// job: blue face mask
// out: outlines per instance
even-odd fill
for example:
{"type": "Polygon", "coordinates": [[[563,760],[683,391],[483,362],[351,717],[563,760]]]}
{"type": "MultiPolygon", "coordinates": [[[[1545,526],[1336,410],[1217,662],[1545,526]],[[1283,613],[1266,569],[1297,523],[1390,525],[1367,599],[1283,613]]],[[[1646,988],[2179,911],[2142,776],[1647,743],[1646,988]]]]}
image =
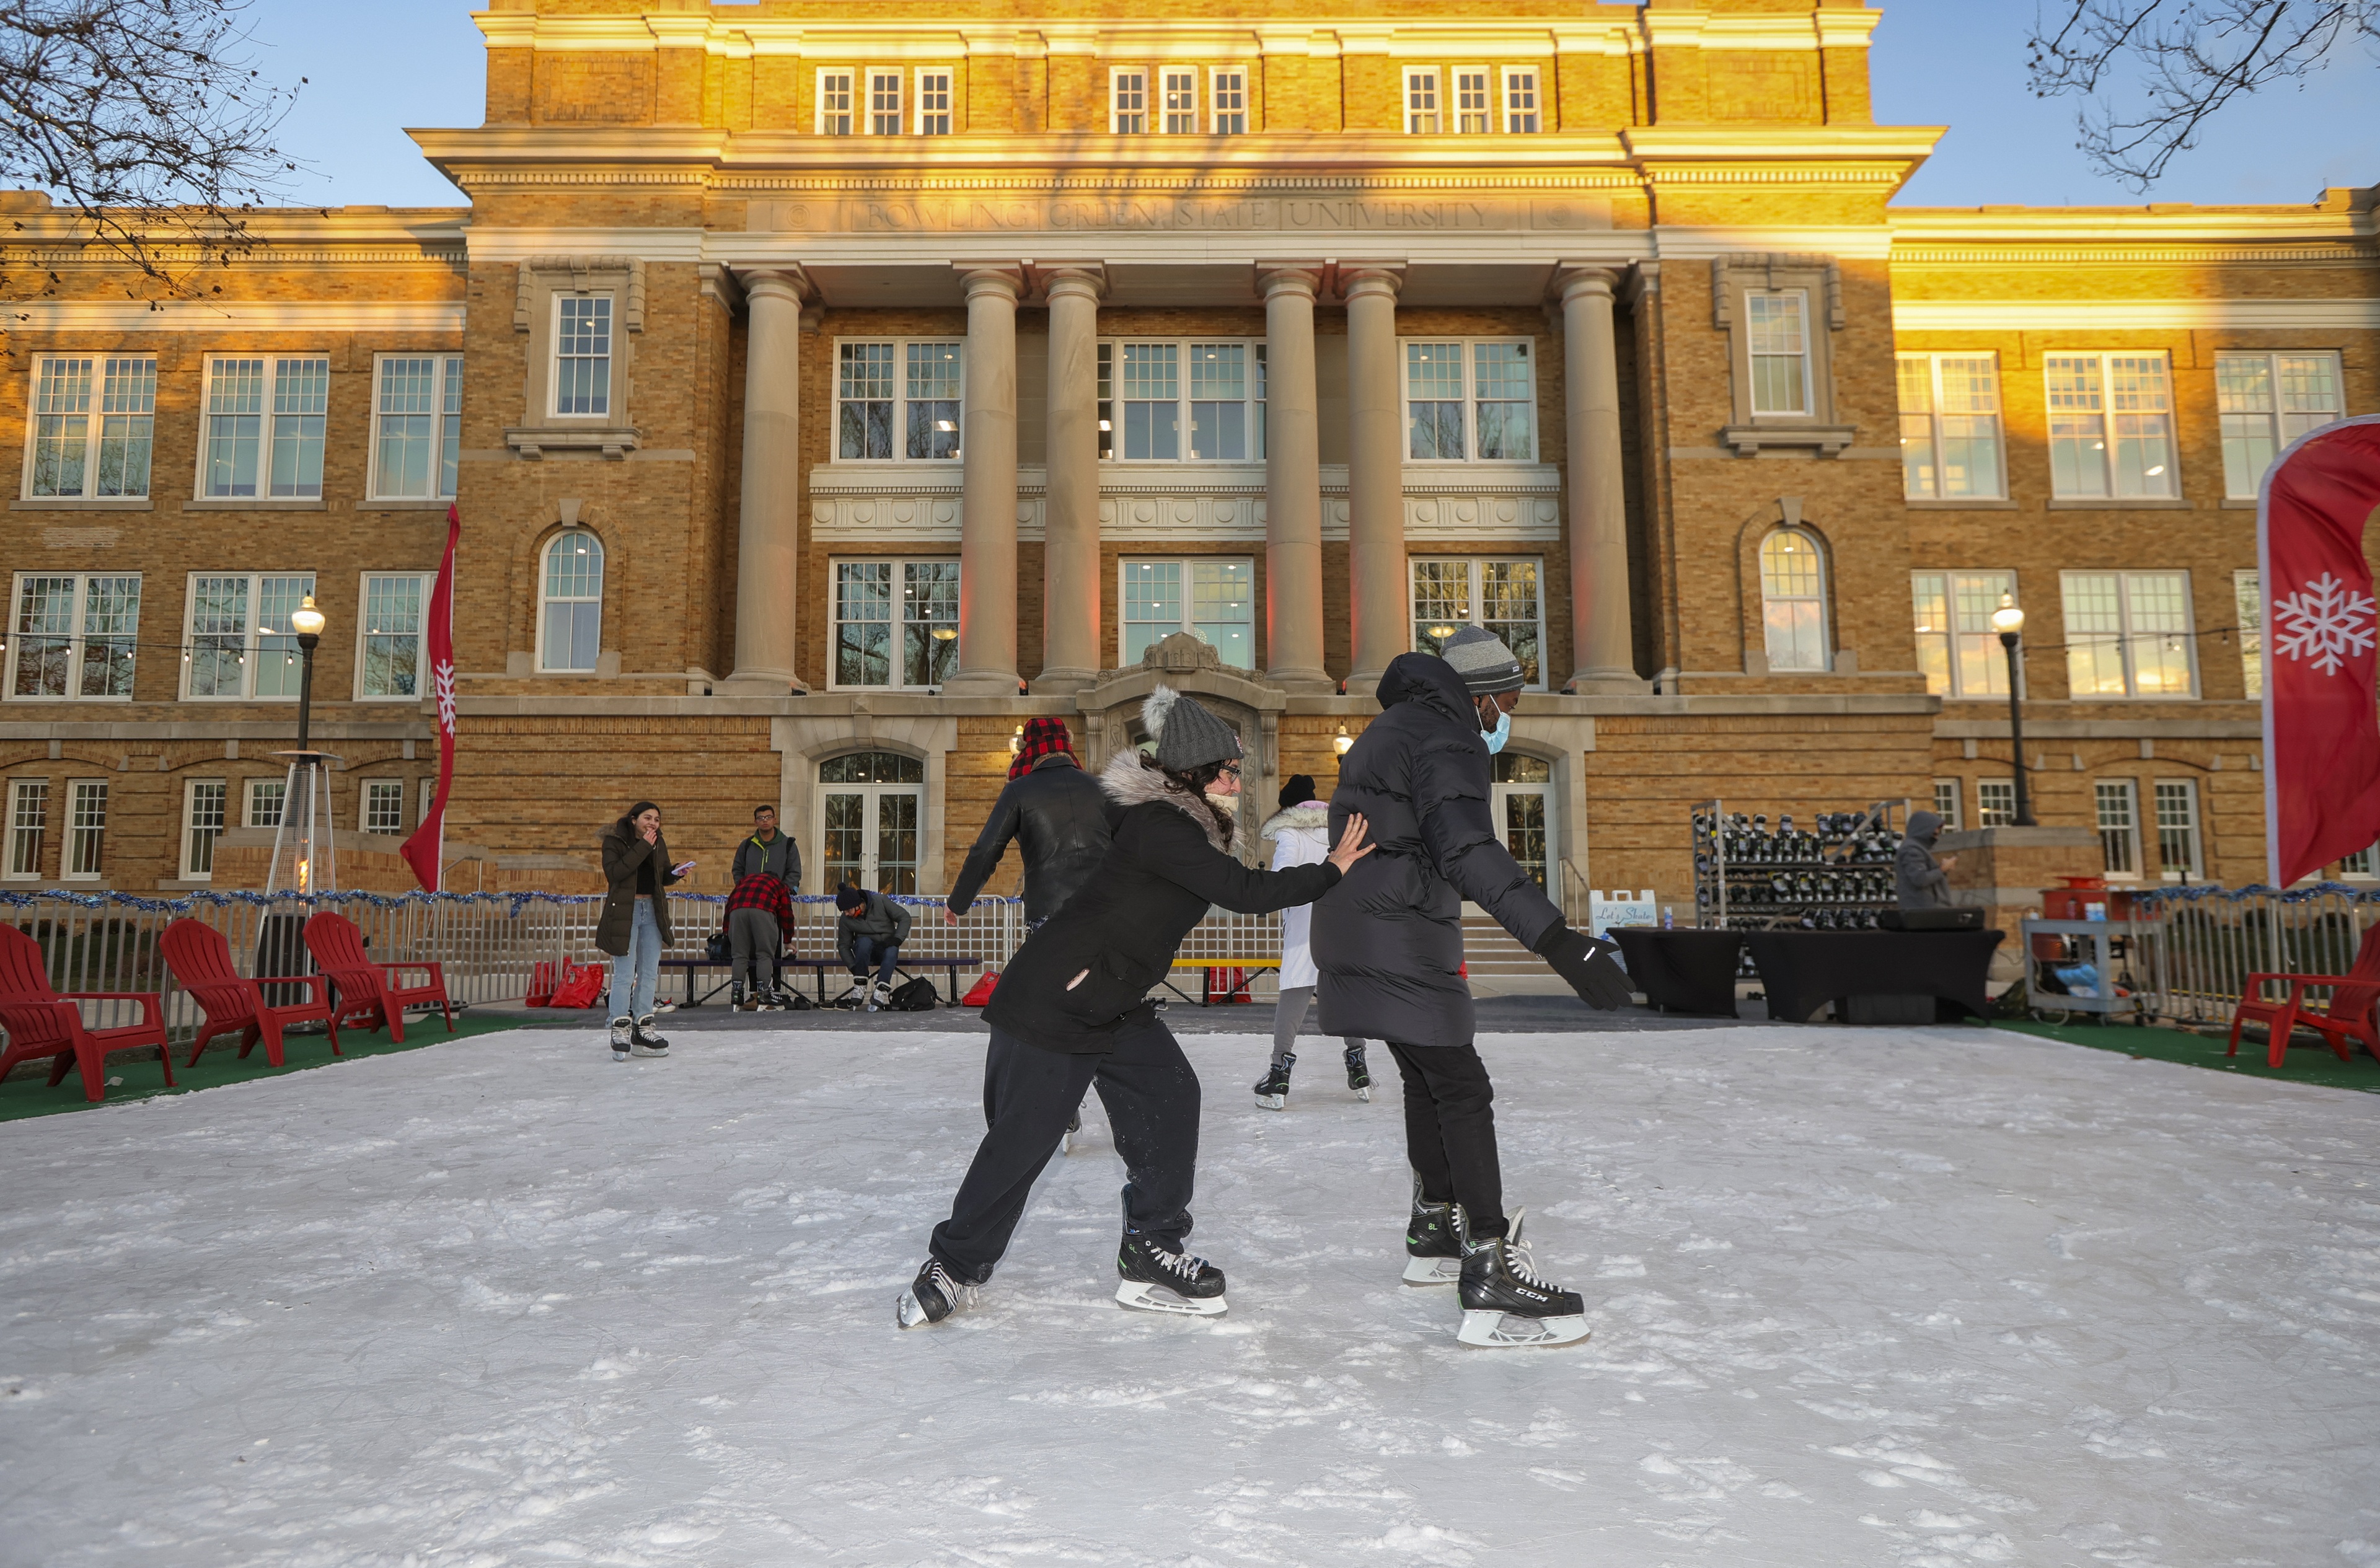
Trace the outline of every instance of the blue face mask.
{"type": "Polygon", "coordinates": [[[1482,731],[1488,752],[1492,755],[1501,752],[1509,737],[1511,729],[1511,713],[1500,711],[1497,724],[1493,731],[1482,731]]]}

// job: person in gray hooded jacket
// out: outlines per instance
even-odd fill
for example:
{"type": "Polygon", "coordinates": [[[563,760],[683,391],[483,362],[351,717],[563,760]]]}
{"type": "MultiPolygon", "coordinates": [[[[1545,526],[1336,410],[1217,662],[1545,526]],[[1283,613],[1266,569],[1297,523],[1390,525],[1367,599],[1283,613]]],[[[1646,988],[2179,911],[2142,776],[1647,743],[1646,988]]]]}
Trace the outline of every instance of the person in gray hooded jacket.
{"type": "Polygon", "coordinates": [[[1955,854],[1937,860],[1931,848],[1943,824],[1943,818],[1932,811],[1920,809],[1910,814],[1905,833],[1895,857],[1897,907],[1903,912],[1949,907],[1952,903],[1945,870],[1957,862],[1955,854]]]}

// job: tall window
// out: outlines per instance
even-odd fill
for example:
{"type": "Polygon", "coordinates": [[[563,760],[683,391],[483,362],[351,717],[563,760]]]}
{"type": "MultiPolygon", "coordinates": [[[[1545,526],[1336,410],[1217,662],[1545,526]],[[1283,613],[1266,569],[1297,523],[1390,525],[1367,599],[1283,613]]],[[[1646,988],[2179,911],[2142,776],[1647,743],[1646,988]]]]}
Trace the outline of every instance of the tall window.
{"type": "Polygon", "coordinates": [[[21,575],[17,579],[14,614],[9,625],[7,695],[12,699],[129,699],[132,694],[141,581],[138,576],[21,575]]]}
{"type": "Polygon", "coordinates": [[[1811,412],[1810,359],[1806,327],[1807,296],[1803,290],[1752,290],[1743,297],[1751,387],[1751,406],[1754,415],[1805,415],[1811,412]]]}
{"type": "Polygon", "coordinates": [[[2070,698],[2187,698],[2194,695],[2192,624],[2187,572],[2070,572],[2061,575],[2070,698]]]}
{"type": "Polygon", "coordinates": [[[2153,785],[2161,878],[2168,881],[2189,881],[2200,879],[2203,866],[2195,783],[2186,780],[2155,782],[2153,785]]]}
{"type": "Polygon", "coordinates": [[[1825,603],[1825,569],[1816,538],[1801,529],[1780,529],[1770,533],[1761,543],[1759,559],[1763,594],[1767,663],[1770,671],[1825,671],[1829,665],[1825,603]]]}
{"type": "Polygon", "coordinates": [[[286,788],[286,779],[252,779],[248,784],[245,825],[250,828],[277,828],[281,825],[286,788]]]}
{"type": "Polygon", "coordinates": [[[69,781],[69,809],[63,879],[93,880],[103,875],[107,821],[109,783],[103,780],[69,781]]]}
{"type": "Polygon", "coordinates": [[[1410,134],[1438,134],[1440,130],[1439,70],[1435,67],[1407,68],[1404,74],[1406,130],[1410,134]]]}
{"type": "Polygon", "coordinates": [[[1535,382],[1529,340],[1404,342],[1408,456],[1420,460],[1527,461],[1534,459],[1535,382]]]}
{"type": "Polygon", "coordinates": [[[832,888],[844,881],[892,894],[913,894],[917,893],[924,769],[918,759],[880,750],[830,758],[819,766],[821,886],[832,888]]]}
{"type": "Polygon", "coordinates": [[[210,359],[202,493],[209,498],[319,499],[322,495],[322,468],[327,401],[328,360],[321,358],[210,359]]]}
{"type": "Polygon", "coordinates": [[[2262,699],[2264,677],[2263,604],[2258,570],[2234,571],[2236,617],[2245,697],[2252,699],[2262,699]]]}
{"type": "Polygon", "coordinates": [[[1920,667],[1926,676],[1929,691],[1937,695],[1965,698],[2008,695],[2007,660],[1989,619],[2003,594],[2014,595],[2015,577],[2008,572],[1961,573],[1920,572],[1912,575],[1914,626],[1920,667]]]}
{"type": "Polygon", "coordinates": [[[868,128],[871,135],[898,136],[903,132],[903,77],[898,69],[873,69],[868,70],[868,128]]]}
{"type": "Polygon", "coordinates": [[[2262,476],[2277,455],[2301,435],[2343,416],[2338,358],[2333,353],[2225,353],[2216,355],[2216,376],[2227,498],[2256,498],[2262,476]]]}
{"type": "Polygon", "coordinates": [[[439,499],[455,497],[459,447],[463,362],[460,356],[383,356],[379,359],[374,410],[372,494],[380,499],[439,499]]]}
{"type": "Polygon", "coordinates": [[[1908,354],[1898,357],[1899,399],[1905,494],[1912,499],[1998,498],[2003,495],[2002,446],[1995,358],[1990,355],[1941,355],[1908,354]]]}
{"type": "Polygon", "coordinates": [[[837,562],[835,565],[833,685],[837,687],[931,688],[943,685],[956,667],[959,596],[959,565],[955,560],[837,562]]]}
{"type": "Polygon", "coordinates": [[[816,127],[818,134],[828,136],[850,136],[854,130],[854,74],[847,70],[821,70],[818,76],[816,127]]]}
{"type": "Polygon", "coordinates": [[[6,876],[13,879],[38,879],[40,873],[48,820],[50,787],[47,780],[12,780],[8,795],[6,876]]]}
{"type": "Polygon", "coordinates": [[[1945,830],[1955,831],[1962,826],[1961,786],[1959,778],[1935,779],[1932,792],[1933,808],[1941,820],[1945,830]]]}
{"type": "Polygon", "coordinates": [[[1167,134],[1195,135],[1200,131],[1196,70],[1168,68],[1160,72],[1160,88],[1162,95],[1162,129],[1167,134]]]}
{"type": "Polygon", "coordinates": [[[1147,73],[1142,70],[1116,70],[1111,77],[1111,131],[1116,134],[1140,134],[1148,131],[1147,73]]]}
{"type": "Polygon", "coordinates": [[[949,69],[919,70],[917,79],[917,128],[919,135],[942,136],[953,134],[953,74],[949,69]]]}
{"type": "Polygon", "coordinates": [[[32,449],[27,492],[32,497],[85,498],[145,496],[149,491],[156,374],[153,356],[100,358],[41,358],[34,369],[32,449]]]}
{"type": "Polygon", "coordinates": [[[604,553],[598,538],[583,530],[568,530],[555,537],[545,551],[540,668],[550,672],[592,672],[600,653],[604,553]]]}
{"type": "Polygon", "coordinates": [[[1217,67],[1210,75],[1210,131],[1219,136],[1247,134],[1247,75],[1242,67],[1217,67]]]}
{"type": "Polygon", "coordinates": [[[227,783],[218,780],[192,780],[186,783],[181,876],[184,880],[210,881],[215,844],[226,824],[227,783]]]}
{"type": "Polygon", "coordinates": [[[2141,850],[2136,784],[2132,780],[2103,780],[2094,783],[2095,820],[2102,845],[2106,875],[2111,878],[2131,879],[2140,876],[2141,850]]]}
{"type": "Polygon", "coordinates": [[[603,416],[609,414],[612,364],[613,300],[609,294],[556,296],[557,325],[553,413],[559,416],[603,416]]]}
{"type": "Polygon", "coordinates": [[[1533,134],[1539,130],[1538,76],[1536,68],[1507,68],[1503,74],[1505,103],[1505,128],[1508,133],[1533,134]]]}
{"type": "Polygon", "coordinates": [[[1456,121],[1455,128],[1459,134],[1487,134],[1493,125],[1488,72],[1484,69],[1458,69],[1453,74],[1456,121]]]}
{"type": "Polygon", "coordinates": [[[419,698],[426,602],[433,579],[419,574],[366,575],[362,586],[358,696],[364,699],[419,698]]]}
{"type": "Polygon", "coordinates": [[[2060,498],[2172,498],[2180,493],[2174,465],[2172,419],[2168,357],[2158,354],[2051,355],[2045,358],[2054,495],[2060,498]]]}
{"type": "Polygon", "coordinates": [[[1551,765],[1544,760],[1506,751],[1492,758],[1491,809],[1499,833],[1517,865],[1542,890],[1547,889],[1555,855],[1551,827],[1551,765]]]}
{"type": "Polygon", "coordinates": [[[961,455],[962,344],[940,341],[894,341],[891,342],[844,342],[837,344],[837,457],[845,460],[951,460],[961,455]]]}
{"type": "Polygon", "coordinates": [[[301,674],[299,653],[289,617],[314,590],[314,575],[197,575],[191,576],[185,657],[185,697],[194,699],[280,699],[298,696],[301,674]]]}
{"type": "Polygon", "coordinates": [[[1410,562],[1415,650],[1439,654],[1445,643],[1463,625],[1476,625],[1497,635],[1513,653],[1532,688],[1544,686],[1542,565],[1538,558],[1416,558],[1410,562]]]}
{"type": "Polygon", "coordinates": [[[1253,628],[1254,571],[1247,559],[1197,558],[1184,560],[1126,560],[1120,563],[1122,614],[1119,664],[1135,666],[1149,647],[1168,635],[1188,630],[1216,649],[1223,664],[1241,669],[1254,668],[1253,628]]]}
{"type": "Polygon", "coordinates": [[[1978,825],[1985,828],[2014,825],[2016,821],[2015,786],[2012,778],[1981,779],[1977,783],[1978,825]]]}
{"type": "Polygon", "coordinates": [[[1262,457],[1263,346],[1238,342],[1102,342],[1097,357],[1100,456],[1136,461],[1241,461],[1262,457]]]}
{"type": "Polygon", "coordinates": [[[364,780],[359,812],[363,831],[370,833],[396,834],[406,831],[405,782],[395,779],[364,780]]]}

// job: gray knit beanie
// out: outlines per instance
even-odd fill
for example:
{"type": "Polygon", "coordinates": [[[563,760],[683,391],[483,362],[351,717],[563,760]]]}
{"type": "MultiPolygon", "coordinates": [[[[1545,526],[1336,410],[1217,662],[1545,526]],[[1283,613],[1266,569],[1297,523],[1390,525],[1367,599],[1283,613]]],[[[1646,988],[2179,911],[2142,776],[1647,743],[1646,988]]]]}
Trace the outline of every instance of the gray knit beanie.
{"type": "Polygon", "coordinates": [[[1463,680],[1469,694],[1474,698],[1523,689],[1527,680],[1518,661],[1500,638],[1481,627],[1467,626],[1457,630],[1445,642],[1440,655],[1463,680]]]}
{"type": "Polygon", "coordinates": [[[1157,740],[1156,760],[1160,768],[1176,772],[1188,772],[1208,764],[1239,758],[1243,753],[1237,737],[1231,728],[1191,698],[1161,685],[1154,689],[1143,707],[1143,723],[1157,740]]]}

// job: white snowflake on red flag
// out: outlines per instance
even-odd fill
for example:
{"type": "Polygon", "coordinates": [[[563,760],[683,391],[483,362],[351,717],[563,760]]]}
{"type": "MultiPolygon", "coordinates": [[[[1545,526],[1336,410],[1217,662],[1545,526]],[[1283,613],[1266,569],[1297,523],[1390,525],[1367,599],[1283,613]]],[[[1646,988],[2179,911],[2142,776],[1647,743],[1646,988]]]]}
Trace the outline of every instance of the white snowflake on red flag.
{"type": "Polygon", "coordinates": [[[2335,674],[2347,657],[2373,649],[2375,600],[2371,596],[2354,591],[2327,571],[2319,578],[2307,582],[2300,591],[2276,601],[2273,606],[2277,651],[2297,660],[2311,660],[2315,669],[2325,675],[2335,674]]]}

